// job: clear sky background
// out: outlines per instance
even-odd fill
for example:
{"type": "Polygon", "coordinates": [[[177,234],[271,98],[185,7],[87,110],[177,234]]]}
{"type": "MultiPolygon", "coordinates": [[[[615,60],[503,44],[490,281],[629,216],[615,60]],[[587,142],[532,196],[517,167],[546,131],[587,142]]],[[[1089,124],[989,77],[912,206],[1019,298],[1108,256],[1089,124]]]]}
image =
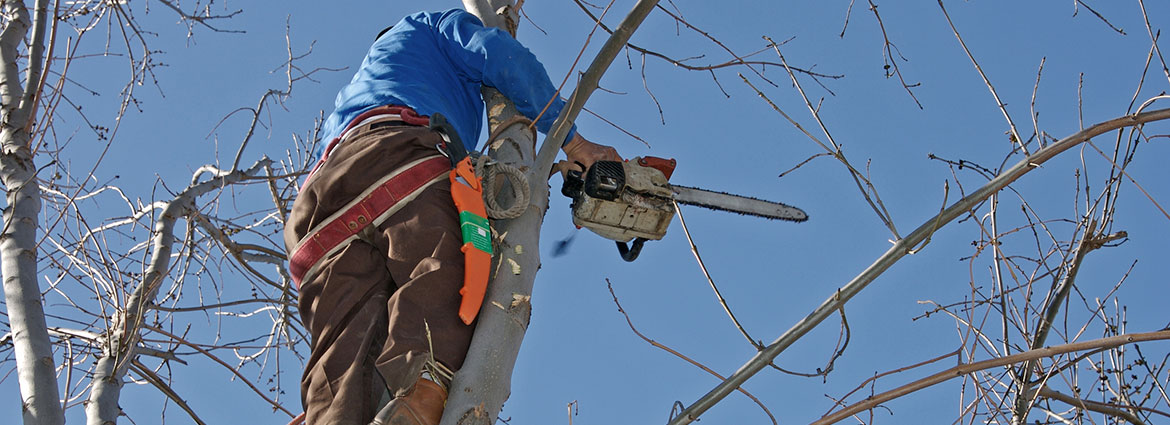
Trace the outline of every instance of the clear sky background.
{"type": "MultiPolygon", "coordinates": [[[[646,141],[639,141],[585,113],[578,122],[581,133],[594,141],[615,146],[624,157],[651,155],[679,160],[672,182],[782,201],[803,208],[812,217],[805,223],[773,222],[684,206],[682,214],[724,298],[753,337],[770,343],[886,251],[893,236],[877,218],[841,164],[824,156],[779,179],[778,174],[823,151],[764,102],[736,73],[741,73],[821,141],[825,139],[782,67],[756,67],[774,86],[743,66],[693,72],[632,51],[619,57],[586,107],[646,141]]],[[[764,35],[780,42],[790,65],[844,78],[799,79],[830,131],[857,168],[867,171],[903,236],[936,213],[944,201],[944,182],[950,181],[949,203],[961,196],[951,169],[928,154],[997,168],[1013,148],[1002,113],[959,44],[936,2],[879,2],[879,12],[900,69],[922,109],[897,79],[884,76],[883,35],[867,3],[839,0],[815,2],[765,1],[722,2],[677,0],[672,3],[693,24],[741,55],[765,48],[764,35]]],[[[545,220],[532,319],[513,378],[513,393],[501,416],[513,424],[662,424],[676,401],[688,406],[720,380],[637,338],[613,303],[607,280],[640,332],[727,376],[755,353],[728,318],[698,267],[677,220],[664,241],[648,243],[637,262],[623,263],[611,242],[581,230],[567,256],[552,258],[551,246],[574,232],[555,177],[553,200],[545,220]]],[[[289,1],[213,3],[212,11],[244,11],[217,26],[247,33],[215,33],[198,26],[190,38],[169,9],[154,3],[142,18],[158,34],[152,47],[161,50],[157,82],[136,88],[142,112],[129,112],[95,179],[116,179],[134,197],[149,199],[156,179],[181,188],[202,164],[232,161],[247,122],[241,114],[219,121],[237,108],[254,106],[266,89],[284,89],[286,22],[293,54],[312,53],[297,62],[302,69],[331,68],[297,84],[283,105],[275,105],[243,155],[246,164],[264,155],[284,159],[293,134],[305,134],[351,76],[377,31],[416,10],[460,7],[458,1],[289,1]]],[[[950,2],[947,10],[1025,138],[1035,133],[1030,115],[1033,101],[1040,131],[1059,139],[1086,125],[1127,114],[1152,44],[1136,2],[1087,2],[1126,34],[1122,35],[1075,2],[950,2]]],[[[914,320],[931,308],[920,300],[949,304],[971,298],[972,284],[987,289],[989,261],[967,262],[980,229],[969,221],[944,227],[921,253],[905,258],[846,306],[851,333],[848,349],[827,378],[802,378],[767,369],[745,384],[784,424],[813,421],[867,377],[951,352],[962,344],[955,320],[940,314],[914,320]]],[[[1126,244],[1092,254],[1081,274],[1083,300],[1113,303],[1108,290],[1138,261],[1115,300],[1127,307],[1129,331],[1152,331],[1166,327],[1166,257],[1170,220],[1128,183],[1122,196],[1115,230],[1130,231],[1126,244]]],[[[176,388],[209,423],[287,423],[221,367],[202,361],[173,368],[176,388]]],[[[542,60],[556,84],[568,74],[592,24],[570,1],[528,1],[518,38],[542,60]]],[[[1094,197],[1109,166],[1092,150],[1068,153],[1012,186],[1046,218],[1077,217],[1085,202],[1074,200],[1074,170],[1088,164],[1094,197]]],[[[656,10],[630,40],[636,45],[700,65],[726,62],[732,58],[718,46],[656,10]]],[[[877,413],[878,423],[950,423],[962,408],[959,380],[894,401],[877,413]]],[[[74,80],[102,94],[80,100],[109,120],[128,70],[123,57],[96,57],[79,63],[74,80]]],[[[839,339],[840,321],[831,318],[776,359],[780,367],[808,373],[824,366],[839,339]]],[[[1142,145],[1130,174],[1163,206],[1170,205],[1167,138],[1142,145]]],[[[734,393],[702,417],[705,424],[770,424],[767,416],[746,397],[734,393]]],[[[121,404],[135,424],[157,424],[162,397],[149,386],[128,385],[121,404]]],[[[296,407],[300,362],[285,354],[279,382],[289,405],[296,407]]],[[[878,381],[876,393],[954,365],[949,361],[878,381]]],[[[1170,89],[1170,79],[1156,67],[1149,75],[1137,103],[1170,89]]],[[[2,411],[19,411],[15,378],[0,380],[2,411]]],[[[267,326],[263,317],[222,323],[212,317],[194,320],[209,331],[230,326],[267,326]]],[[[1155,32],[1169,24],[1170,4],[1145,2],[1155,32]]],[[[77,131],[78,152],[103,146],[66,119],[57,131],[77,131]]],[[[577,67],[583,70],[607,35],[598,31],[577,67]]],[[[634,3],[620,0],[604,20],[614,26],[634,3]]],[[[967,194],[986,180],[962,170],[957,175],[967,194]]],[[[1015,223],[1021,222],[1017,195],[1010,194],[1002,207],[1015,223]]],[[[166,408],[166,423],[190,423],[174,405],[166,408]]],[[[96,156],[74,155],[72,168],[89,170],[96,156]]],[[[1058,238],[1067,242],[1072,226],[1056,223],[1058,238]]],[[[752,59],[778,61],[774,52],[763,52],[752,59]]],[[[82,422],[79,408],[70,411],[69,422],[82,422]]],[[[1152,343],[1150,349],[1165,353],[1167,343],[1152,343]]],[[[1162,123],[1147,133],[1167,134],[1162,123]]],[[[1097,145],[1112,146],[1114,135],[1097,145]]],[[[1101,337],[1097,328],[1083,338],[1101,337]]]]}

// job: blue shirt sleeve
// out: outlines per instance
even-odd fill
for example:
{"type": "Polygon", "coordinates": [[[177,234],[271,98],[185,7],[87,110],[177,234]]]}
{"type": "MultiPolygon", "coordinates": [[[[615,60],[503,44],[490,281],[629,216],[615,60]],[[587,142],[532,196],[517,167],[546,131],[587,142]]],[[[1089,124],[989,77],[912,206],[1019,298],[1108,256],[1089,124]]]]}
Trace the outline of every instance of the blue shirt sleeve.
{"type": "MultiPolygon", "coordinates": [[[[546,134],[551,130],[551,126],[565,105],[551,81],[544,67],[530,51],[507,33],[498,29],[485,27],[477,17],[463,10],[455,9],[444,14],[438,23],[438,30],[445,42],[440,42],[447,56],[452,59],[452,66],[465,78],[496,88],[513,102],[520,113],[536,121],[537,129],[546,134]],[[547,104],[549,108],[541,114],[547,104]]],[[[575,124],[566,137],[566,144],[576,132],[575,124]]]]}

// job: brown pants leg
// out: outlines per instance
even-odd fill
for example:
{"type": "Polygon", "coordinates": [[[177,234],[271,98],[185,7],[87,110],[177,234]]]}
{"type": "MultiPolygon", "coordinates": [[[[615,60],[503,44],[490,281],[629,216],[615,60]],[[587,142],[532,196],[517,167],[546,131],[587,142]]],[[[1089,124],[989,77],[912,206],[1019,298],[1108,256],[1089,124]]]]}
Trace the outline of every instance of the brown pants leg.
{"type": "MultiPolygon", "coordinates": [[[[302,381],[302,397],[309,424],[367,424],[373,419],[383,388],[396,396],[410,392],[426,361],[432,357],[455,371],[462,366],[474,327],[462,324],[457,315],[463,278],[462,242],[457,213],[451,199],[449,182],[444,179],[423,189],[420,195],[378,226],[364,230],[362,239],[352,242],[336,254],[323,260],[318,272],[301,283],[299,304],[302,318],[311,335],[311,352],[302,381]]],[[[333,151],[330,158],[301,190],[285,229],[286,246],[293,246],[311,229],[350,202],[374,182],[411,161],[437,154],[435,146],[441,139],[434,133],[421,127],[390,127],[373,130],[363,129],[333,151]]]]}

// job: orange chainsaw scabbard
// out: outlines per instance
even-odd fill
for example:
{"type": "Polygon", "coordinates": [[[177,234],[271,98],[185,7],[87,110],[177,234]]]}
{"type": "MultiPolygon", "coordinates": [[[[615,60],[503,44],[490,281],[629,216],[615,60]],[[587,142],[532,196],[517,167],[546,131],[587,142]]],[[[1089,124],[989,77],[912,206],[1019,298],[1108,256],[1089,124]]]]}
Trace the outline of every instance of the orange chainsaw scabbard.
{"type": "Polygon", "coordinates": [[[464,323],[470,325],[477,316],[484,299],[491,266],[492,248],[491,232],[483,198],[481,179],[476,176],[470,158],[464,158],[450,171],[451,193],[460,218],[460,225],[464,243],[461,249],[465,258],[464,284],[460,292],[462,299],[458,315],[464,323]]]}

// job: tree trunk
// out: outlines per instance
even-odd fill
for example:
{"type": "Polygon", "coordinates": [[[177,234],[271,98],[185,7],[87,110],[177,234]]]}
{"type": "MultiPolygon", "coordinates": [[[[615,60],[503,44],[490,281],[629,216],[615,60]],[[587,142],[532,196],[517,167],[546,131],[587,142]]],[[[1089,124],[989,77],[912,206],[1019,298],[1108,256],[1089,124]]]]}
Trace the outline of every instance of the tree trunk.
{"type": "Polygon", "coordinates": [[[37,277],[37,241],[41,191],[36,179],[36,169],[30,144],[31,117],[37,100],[44,53],[43,43],[45,31],[47,0],[38,0],[35,5],[32,39],[28,43],[28,69],[23,87],[19,75],[19,51],[30,27],[30,14],[22,1],[8,0],[3,2],[3,10],[9,21],[0,38],[0,54],[4,68],[0,76],[0,104],[4,105],[0,117],[0,177],[7,191],[7,204],[3,215],[4,226],[0,236],[0,254],[4,293],[12,332],[22,403],[24,424],[64,424],[64,417],[58,387],[53,355],[37,277]]]}
{"type": "MultiPolygon", "coordinates": [[[[534,166],[535,154],[535,135],[523,125],[512,125],[526,121],[512,119],[520,116],[511,101],[494,89],[485,87],[483,94],[489,117],[489,127],[493,134],[501,131],[500,126],[506,125],[497,140],[503,141],[490,147],[494,159],[522,169],[531,190],[529,207],[519,218],[493,221],[494,234],[507,235],[498,243],[493,260],[493,274],[477,322],[477,327],[464,365],[453,380],[441,425],[468,424],[490,425],[494,423],[504,403],[510,394],[510,380],[522,340],[529,323],[531,308],[530,300],[536,272],[540,265],[538,241],[540,230],[548,204],[547,173],[539,173],[534,166]]],[[[495,12],[504,12],[504,16],[515,16],[511,0],[464,0],[465,9],[481,18],[485,25],[504,29],[515,35],[515,19],[500,18],[495,12]]]]}
{"type": "Polygon", "coordinates": [[[511,103],[495,89],[484,89],[484,95],[488,102],[494,134],[499,123],[508,123],[490,150],[494,159],[519,168],[524,171],[532,195],[527,209],[519,218],[493,221],[494,234],[507,235],[497,244],[493,262],[493,275],[478,319],[476,331],[463,368],[456,374],[443,417],[442,425],[465,424],[492,425],[510,393],[510,381],[520,346],[529,323],[531,308],[530,300],[536,273],[540,266],[539,249],[539,233],[548,204],[547,172],[540,172],[532,165],[535,158],[535,141],[526,119],[511,120],[518,115],[511,103]]]}
{"type": "MultiPolygon", "coordinates": [[[[607,68],[658,0],[639,0],[598,53],[553,125],[552,130],[537,154],[533,134],[513,124],[517,113],[511,102],[494,89],[485,88],[484,96],[493,135],[499,131],[498,126],[506,126],[491,148],[496,159],[523,169],[531,191],[530,205],[523,215],[515,219],[494,221],[495,234],[505,235],[493,260],[496,264],[469,352],[462,369],[455,375],[441,425],[465,424],[490,425],[494,423],[504,402],[510,394],[510,379],[531,312],[531,293],[540,264],[538,243],[541,224],[548,205],[548,179],[552,164],[573,123],[607,68]]],[[[514,36],[516,15],[509,0],[464,0],[465,8],[489,25],[502,26],[514,36]],[[500,16],[483,16],[484,11],[493,11],[500,16]]]]}

